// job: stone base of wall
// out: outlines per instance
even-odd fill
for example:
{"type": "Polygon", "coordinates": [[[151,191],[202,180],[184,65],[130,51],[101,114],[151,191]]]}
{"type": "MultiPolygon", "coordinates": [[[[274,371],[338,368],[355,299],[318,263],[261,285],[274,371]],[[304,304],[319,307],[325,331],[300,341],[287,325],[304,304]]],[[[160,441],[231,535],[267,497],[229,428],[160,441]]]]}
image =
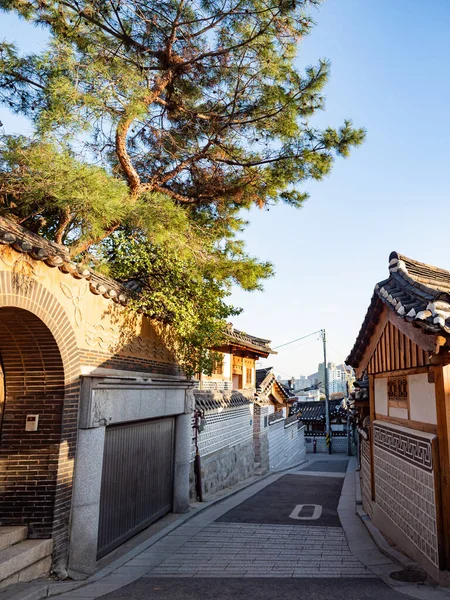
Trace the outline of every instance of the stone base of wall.
{"type": "Polygon", "coordinates": [[[254,438],[255,460],[260,473],[263,474],[269,470],[269,441],[267,429],[263,432],[254,434],[254,438]]]}
{"type": "Polygon", "coordinates": [[[430,561],[386,514],[374,501],[372,504],[372,520],[374,524],[381,532],[384,535],[395,543],[404,552],[424,569],[436,582],[440,582],[442,572],[430,561]]]}
{"type": "MultiPolygon", "coordinates": [[[[203,496],[205,500],[219,491],[237,484],[247,479],[255,474],[255,457],[253,441],[249,441],[229,448],[225,448],[201,458],[202,482],[203,496]]],[[[194,464],[192,461],[190,472],[190,496],[192,500],[196,498],[195,487],[194,464]]]]}

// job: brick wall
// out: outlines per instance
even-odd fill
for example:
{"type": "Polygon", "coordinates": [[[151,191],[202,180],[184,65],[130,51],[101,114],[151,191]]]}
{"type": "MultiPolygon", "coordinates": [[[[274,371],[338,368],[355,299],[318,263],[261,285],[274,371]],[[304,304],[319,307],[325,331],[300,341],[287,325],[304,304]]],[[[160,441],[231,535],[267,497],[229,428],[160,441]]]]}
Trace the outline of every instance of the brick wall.
{"type": "Polygon", "coordinates": [[[166,363],[140,358],[118,354],[113,356],[109,353],[93,350],[86,350],[80,349],[80,360],[83,365],[130,371],[137,371],[169,375],[182,375],[183,373],[178,365],[171,363],[166,363]]]}
{"type": "Polygon", "coordinates": [[[19,309],[3,308],[0,312],[0,350],[3,361],[6,388],[1,435],[0,453],[2,460],[0,511],[2,524],[28,524],[30,537],[49,537],[52,531],[54,498],[55,498],[62,416],[64,399],[64,370],[59,350],[51,333],[39,319],[30,313],[19,309]],[[24,432],[26,414],[39,414],[38,432],[24,432]]]}
{"type": "Polygon", "coordinates": [[[40,280],[18,272],[0,271],[0,354],[3,360],[6,389],[2,426],[0,432],[0,524],[28,524],[31,537],[52,537],[54,541],[53,569],[64,574],[68,548],[68,530],[72,497],[72,486],[76,448],[81,364],[131,371],[141,371],[172,375],[182,374],[177,365],[121,354],[116,355],[96,350],[80,350],[74,330],[75,326],[55,295],[45,287],[46,277],[40,280]],[[26,414],[39,414],[39,427],[37,432],[24,432],[26,414]]]}
{"type": "Polygon", "coordinates": [[[3,361],[5,384],[5,398],[0,445],[1,458],[0,483],[2,493],[0,499],[0,523],[28,524],[31,537],[54,537],[54,566],[63,565],[66,559],[68,530],[72,489],[73,467],[76,445],[79,391],[79,362],[78,351],[72,328],[67,316],[55,297],[36,280],[3,270],[0,274],[0,351],[3,361]],[[24,432],[26,414],[39,414],[39,427],[37,432],[24,432]]]}

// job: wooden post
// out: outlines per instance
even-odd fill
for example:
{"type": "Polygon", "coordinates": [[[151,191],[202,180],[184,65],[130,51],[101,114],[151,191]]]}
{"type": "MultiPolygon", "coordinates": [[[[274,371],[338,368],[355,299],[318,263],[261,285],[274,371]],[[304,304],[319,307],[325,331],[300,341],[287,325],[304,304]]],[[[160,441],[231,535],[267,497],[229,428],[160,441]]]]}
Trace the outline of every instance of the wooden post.
{"type": "Polygon", "coordinates": [[[442,506],[442,526],[438,536],[443,542],[443,564],[441,568],[447,569],[450,568],[450,444],[449,440],[450,430],[450,365],[437,365],[433,366],[435,378],[437,421],[438,447],[439,461],[440,481],[440,499],[436,498],[436,504],[442,506]]]}
{"type": "Polygon", "coordinates": [[[376,418],[375,403],[375,392],[374,387],[375,380],[374,375],[369,375],[369,394],[370,416],[370,434],[369,438],[370,448],[371,470],[371,495],[372,501],[375,501],[375,477],[374,472],[375,468],[374,461],[374,427],[373,423],[376,418]]]}

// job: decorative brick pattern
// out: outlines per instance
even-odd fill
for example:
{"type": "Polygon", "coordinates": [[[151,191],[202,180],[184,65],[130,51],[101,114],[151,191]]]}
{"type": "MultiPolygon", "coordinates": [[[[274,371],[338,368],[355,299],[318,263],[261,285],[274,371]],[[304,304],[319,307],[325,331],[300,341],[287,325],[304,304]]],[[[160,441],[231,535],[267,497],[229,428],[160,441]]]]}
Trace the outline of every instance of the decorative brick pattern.
{"type": "Polygon", "coordinates": [[[374,424],[374,445],[383,448],[389,452],[396,455],[411,464],[430,472],[432,471],[432,449],[431,442],[427,439],[422,438],[417,435],[403,433],[397,430],[374,424]]]}
{"type": "MultiPolygon", "coordinates": [[[[374,451],[375,486],[376,503],[411,541],[433,564],[438,566],[438,547],[434,479],[433,466],[431,460],[431,442],[427,439],[421,439],[415,435],[389,430],[392,435],[380,434],[375,438],[374,451]],[[410,448],[417,448],[422,449],[417,453],[412,453],[410,448]],[[404,449],[404,457],[400,458],[399,448],[404,449]],[[430,454],[423,449],[430,445],[430,454]],[[401,444],[397,438],[401,435],[401,444]],[[412,457],[417,457],[416,462],[412,457]],[[429,457],[425,461],[424,456],[429,457]]],[[[373,425],[379,431],[388,429],[373,425]]]]}
{"type": "MultiPolygon", "coordinates": [[[[253,437],[253,427],[252,416],[249,405],[238,408],[226,409],[217,409],[205,412],[206,424],[204,429],[199,435],[198,441],[200,454],[203,457],[223,449],[251,441],[253,437]]],[[[193,445],[191,453],[191,460],[194,461],[195,450],[193,445]]]]}
{"type": "Polygon", "coordinates": [[[296,422],[285,428],[285,421],[281,421],[269,426],[268,443],[269,441],[269,469],[275,471],[297,465],[305,458],[306,453],[304,435],[304,424],[298,426],[296,422]]]}

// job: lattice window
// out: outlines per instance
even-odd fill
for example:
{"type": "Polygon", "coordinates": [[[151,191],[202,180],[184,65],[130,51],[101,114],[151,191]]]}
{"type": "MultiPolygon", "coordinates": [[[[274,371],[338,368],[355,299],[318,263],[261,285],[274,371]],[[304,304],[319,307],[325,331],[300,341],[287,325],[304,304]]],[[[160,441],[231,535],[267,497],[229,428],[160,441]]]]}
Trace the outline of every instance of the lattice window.
{"type": "Polygon", "coordinates": [[[246,384],[252,384],[253,380],[253,369],[247,367],[246,370],[246,384]]]}
{"type": "Polygon", "coordinates": [[[214,362],[213,366],[212,375],[223,375],[223,357],[221,357],[221,358],[215,361],[214,362]]]}
{"type": "Polygon", "coordinates": [[[402,377],[388,377],[388,399],[390,407],[403,408],[409,409],[408,384],[408,379],[406,375],[402,377]]]}

